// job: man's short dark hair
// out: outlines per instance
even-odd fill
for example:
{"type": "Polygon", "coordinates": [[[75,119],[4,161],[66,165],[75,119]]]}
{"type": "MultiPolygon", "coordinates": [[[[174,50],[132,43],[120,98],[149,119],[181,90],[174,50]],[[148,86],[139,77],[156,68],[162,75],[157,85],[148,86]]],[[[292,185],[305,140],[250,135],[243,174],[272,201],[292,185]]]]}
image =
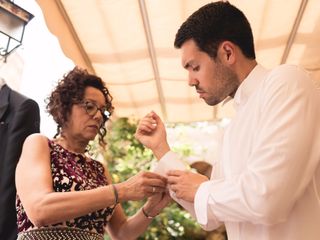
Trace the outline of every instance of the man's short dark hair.
{"type": "Polygon", "coordinates": [[[176,48],[180,48],[188,40],[193,39],[201,51],[205,52],[214,59],[217,57],[217,50],[221,42],[226,41],[230,41],[238,46],[246,57],[250,59],[255,59],[255,55],[252,30],[248,21],[243,12],[228,2],[219,1],[219,2],[210,3],[202,7],[192,14],[180,27],[176,35],[174,45],[176,48]]]}

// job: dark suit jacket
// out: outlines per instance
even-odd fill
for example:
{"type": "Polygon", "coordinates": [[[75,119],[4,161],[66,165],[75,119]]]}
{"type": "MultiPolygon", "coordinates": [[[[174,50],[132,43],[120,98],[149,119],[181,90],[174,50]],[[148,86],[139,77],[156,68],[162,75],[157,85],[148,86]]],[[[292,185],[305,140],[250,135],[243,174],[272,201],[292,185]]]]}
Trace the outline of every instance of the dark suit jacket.
{"type": "Polygon", "coordinates": [[[40,119],[39,106],[35,101],[24,96],[4,85],[0,90],[0,240],[16,240],[17,236],[17,229],[15,203],[16,194],[15,181],[15,169],[21,153],[23,143],[26,137],[29,135],[40,131],[40,119]]]}

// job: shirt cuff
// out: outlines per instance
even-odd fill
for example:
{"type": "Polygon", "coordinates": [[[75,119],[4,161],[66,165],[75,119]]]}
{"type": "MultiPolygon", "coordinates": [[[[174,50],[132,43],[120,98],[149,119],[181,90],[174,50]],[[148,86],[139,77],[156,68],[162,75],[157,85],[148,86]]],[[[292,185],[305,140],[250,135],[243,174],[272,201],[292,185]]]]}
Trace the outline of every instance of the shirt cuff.
{"type": "Polygon", "coordinates": [[[213,226],[215,228],[221,224],[214,214],[211,209],[209,200],[213,201],[213,200],[210,195],[210,181],[208,181],[201,184],[198,189],[195,196],[194,205],[195,215],[198,223],[203,226],[206,226],[206,228],[210,228],[213,226]]]}
{"type": "Polygon", "coordinates": [[[178,154],[175,153],[171,151],[168,151],[155,165],[153,169],[153,171],[161,175],[165,176],[167,171],[172,170],[188,170],[187,165],[180,160],[178,154]]]}
{"type": "Polygon", "coordinates": [[[198,223],[202,225],[207,225],[208,221],[207,212],[208,206],[209,192],[204,181],[199,187],[196,193],[194,201],[194,206],[196,218],[198,223]]]}

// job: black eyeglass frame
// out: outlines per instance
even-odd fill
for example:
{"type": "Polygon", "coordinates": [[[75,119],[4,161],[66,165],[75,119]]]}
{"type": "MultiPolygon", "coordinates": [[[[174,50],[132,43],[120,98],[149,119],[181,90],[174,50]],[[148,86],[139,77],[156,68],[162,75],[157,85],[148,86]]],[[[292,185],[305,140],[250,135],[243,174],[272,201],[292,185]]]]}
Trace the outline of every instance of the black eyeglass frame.
{"type": "Polygon", "coordinates": [[[106,107],[99,108],[97,104],[89,100],[83,100],[85,101],[81,102],[81,105],[85,110],[88,115],[93,117],[94,116],[95,116],[98,111],[99,110],[105,121],[109,119],[110,118],[110,114],[106,107]],[[90,107],[93,109],[91,110],[90,111],[90,107]],[[87,105],[92,105],[90,106],[87,105]]]}

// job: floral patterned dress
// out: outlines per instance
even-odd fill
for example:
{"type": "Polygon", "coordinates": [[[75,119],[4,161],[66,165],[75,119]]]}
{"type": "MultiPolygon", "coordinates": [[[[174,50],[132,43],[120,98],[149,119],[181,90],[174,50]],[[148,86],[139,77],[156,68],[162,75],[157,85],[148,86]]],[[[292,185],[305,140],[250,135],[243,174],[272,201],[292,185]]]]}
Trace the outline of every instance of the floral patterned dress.
{"type": "MultiPolygon", "coordinates": [[[[47,140],[50,148],[51,168],[53,188],[55,192],[60,192],[83,191],[97,188],[108,184],[107,180],[104,174],[104,166],[99,162],[92,159],[88,160],[83,155],[71,152],[65,149],[60,145],[51,140],[47,140]]],[[[44,227],[45,228],[52,228],[61,227],[74,228],[104,235],[104,229],[113,213],[114,207],[109,207],[107,208],[98,210],[76,218],[44,227]]],[[[19,233],[37,229],[29,219],[17,194],[16,204],[18,229],[19,233]]]]}

